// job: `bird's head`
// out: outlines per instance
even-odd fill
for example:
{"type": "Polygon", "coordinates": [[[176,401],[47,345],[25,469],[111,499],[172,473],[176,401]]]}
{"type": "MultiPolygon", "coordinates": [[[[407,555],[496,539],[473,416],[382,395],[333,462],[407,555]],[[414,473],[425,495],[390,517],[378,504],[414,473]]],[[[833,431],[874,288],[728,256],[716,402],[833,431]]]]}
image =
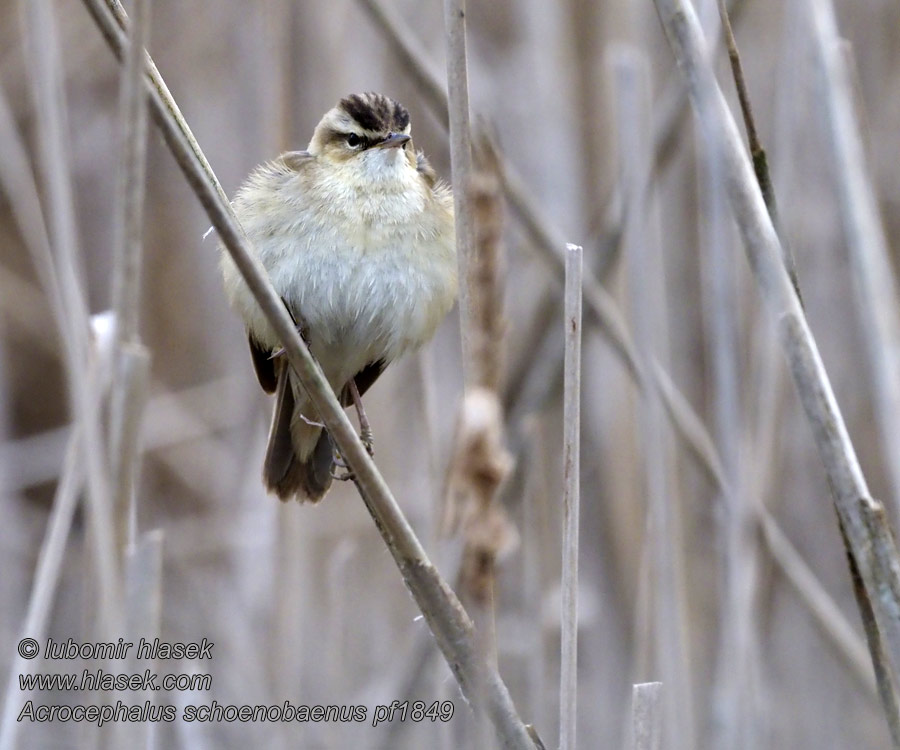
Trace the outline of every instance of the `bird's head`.
{"type": "Polygon", "coordinates": [[[374,180],[390,179],[405,169],[416,169],[416,158],[410,134],[410,117],[405,107],[386,96],[374,92],[347,96],[325,115],[316,128],[307,151],[314,156],[344,170],[350,169],[374,180]]]}

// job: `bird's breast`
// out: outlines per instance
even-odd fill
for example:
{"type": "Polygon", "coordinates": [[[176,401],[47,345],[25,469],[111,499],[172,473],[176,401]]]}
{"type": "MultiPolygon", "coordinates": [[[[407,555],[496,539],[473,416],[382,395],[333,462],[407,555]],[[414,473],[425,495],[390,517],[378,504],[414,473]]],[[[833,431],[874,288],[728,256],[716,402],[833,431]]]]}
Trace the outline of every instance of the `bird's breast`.
{"type": "Polygon", "coordinates": [[[398,231],[391,231],[378,228],[349,237],[318,243],[314,239],[300,251],[300,261],[286,269],[284,297],[308,325],[314,352],[327,369],[352,370],[351,375],[370,362],[380,359],[390,361],[429,339],[449,308],[455,295],[455,260],[452,247],[444,237],[421,235],[414,230],[398,231]]]}
{"type": "MultiPolygon", "coordinates": [[[[362,210],[357,221],[330,221],[326,211],[310,216],[296,216],[289,231],[248,232],[277,292],[285,300],[295,317],[308,328],[312,351],[336,388],[373,360],[389,361],[426,342],[451,307],[456,293],[456,265],[451,217],[421,215],[404,221],[376,221],[362,210]]],[[[269,325],[251,300],[243,317],[258,340],[265,345],[277,346],[269,325]]]]}

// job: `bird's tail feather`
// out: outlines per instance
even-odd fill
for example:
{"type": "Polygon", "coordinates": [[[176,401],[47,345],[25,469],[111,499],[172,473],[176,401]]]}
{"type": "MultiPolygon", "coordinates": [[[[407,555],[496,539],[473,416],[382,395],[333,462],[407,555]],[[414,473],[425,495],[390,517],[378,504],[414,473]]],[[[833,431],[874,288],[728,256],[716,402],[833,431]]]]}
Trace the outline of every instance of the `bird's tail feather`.
{"type": "Polygon", "coordinates": [[[326,494],[332,483],[333,449],[329,435],[324,429],[303,419],[302,415],[306,399],[298,403],[289,374],[289,368],[286,363],[280,367],[276,392],[276,400],[263,469],[263,476],[266,487],[283,501],[295,498],[300,501],[317,502],[326,494]]]}

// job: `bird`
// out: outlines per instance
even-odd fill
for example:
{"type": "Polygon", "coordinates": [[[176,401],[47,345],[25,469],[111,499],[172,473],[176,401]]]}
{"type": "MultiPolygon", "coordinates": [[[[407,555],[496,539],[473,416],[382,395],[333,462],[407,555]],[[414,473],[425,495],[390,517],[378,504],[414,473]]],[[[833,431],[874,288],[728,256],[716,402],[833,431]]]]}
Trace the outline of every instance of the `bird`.
{"type": "MultiPolygon", "coordinates": [[[[382,94],[370,92],[343,97],[319,122],[305,151],[289,151],[255,168],[236,192],[231,205],[257,257],[343,407],[356,406],[363,441],[372,454],[372,433],[360,399],[391,362],[427,343],[452,307],[458,291],[453,198],[450,186],[438,179],[424,154],[413,146],[409,113],[402,104],[382,94]]],[[[263,480],[267,490],[283,501],[319,502],[334,480],[353,476],[335,472],[343,464],[317,412],[283,353],[282,345],[228,253],[220,245],[220,263],[227,300],[244,322],[255,372],[264,391],[276,395],[263,468],[263,480]]]]}

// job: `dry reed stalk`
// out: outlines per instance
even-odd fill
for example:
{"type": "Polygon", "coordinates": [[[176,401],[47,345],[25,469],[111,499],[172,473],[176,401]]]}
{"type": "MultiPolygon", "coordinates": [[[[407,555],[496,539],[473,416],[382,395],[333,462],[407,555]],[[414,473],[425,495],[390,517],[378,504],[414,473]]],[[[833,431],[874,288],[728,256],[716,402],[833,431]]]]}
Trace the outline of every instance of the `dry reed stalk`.
{"type": "MultiPolygon", "coordinates": [[[[164,534],[160,528],[133,538],[125,550],[124,559],[127,632],[129,640],[136,643],[139,638],[151,640],[161,633],[163,598],[162,591],[163,549],[164,534]]],[[[130,726],[133,745],[138,745],[150,750],[154,749],[154,736],[157,729],[152,722],[130,726]]],[[[152,705],[157,701],[154,692],[149,688],[133,696],[137,702],[149,701],[152,705]]],[[[130,671],[140,672],[138,661],[132,657],[128,662],[130,671]]],[[[155,673],[158,668],[158,662],[151,662],[150,667],[155,673]]]]}
{"type": "Polygon", "coordinates": [[[353,559],[358,553],[356,542],[351,538],[342,538],[335,544],[326,561],[326,571],[329,595],[328,610],[328,625],[329,639],[323,650],[323,657],[328,694],[338,696],[347,695],[350,691],[350,686],[345,683],[346,640],[345,635],[347,622],[346,611],[347,595],[343,583],[348,577],[348,569],[353,559]]]}
{"type": "MultiPolygon", "coordinates": [[[[151,67],[146,81],[152,114],[189,185],[196,195],[263,312],[281,340],[288,358],[341,453],[355,476],[355,483],[404,580],[425,618],[454,675],[476,711],[489,717],[500,744],[510,747],[532,748],[533,740],[517,713],[506,688],[495,667],[480,658],[472,623],[456,596],[434,567],[328,384],[317,363],[313,360],[249,244],[207,163],[198,156],[199,146],[188,137],[179,120],[166,105],[163,81],[155,79],[151,67]],[[483,686],[483,694],[474,690],[474,686],[483,686]]],[[[84,0],[105,37],[119,58],[125,46],[123,31],[103,0],[84,0]]]]}
{"type": "Polygon", "coordinates": [[[114,496],[114,514],[117,545],[117,553],[121,556],[127,546],[134,544],[137,538],[137,514],[135,482],[139,476],[143,416],[149,394],[150,354],[147,348],[138,342],[123,342],[119,343],[114,354],[114,373],[110,407],[111,411],[109,440],[111,449],[111,470],[115,489],[114,496]]]}
{"type": "MultiPolygon", "coordinates": [[[[692,100],[707,141],[724,167],[729,197],[749,261],[772,317],[777,321],[785,355],[829,479],[840,523],[854,567],[859,573],[888,662],[881,663],[882,650],[869,643],[876,672],[886,672],[894,685],[900,660],[900,569],[895,542],[881,503],[871,497],[828,378],[795,291],[783,265],[781,247],[735,125],[708,61],[705,42],[692,7],[679,0],[655,0],[658,13],[679,67],[687,79],[692,100]]],[[[883,708],[892,729],[897,726],[896,705],[882,692],[883,708]]],[[[865,621],[867,608],[860,606],[865,621]]]]}
{"type": "MultiPolygon", "coordinates": [[[[516,546],[517,535],[504,509],[495,502],[496,494],[512,468],[511,458],[504,446],[503,414],[499,394],[504,349],[502,215],[497,168],[497,156],[488,140],[482,137],[477,140],[476,165],[469,192],[475,241],[469,261],[470,330],[467,335],[470,345],[470,376],[457,424],[455,447],[448,469],[442,528],[445,534],[460,530],[465,541],[459,576],[459,588],[465,602],[475,609],[484,609],[476,618],[476,626],[493,631],[493,591],[496,559],[516,546]]],[[[487,654],[494,654],[493,638],[485,632],[487,654]]]]}
{"type": "Polygon", "coordinates": [[[774,188],[768,166],[767,154],[759,139],[739,52],[733,30],[729,11],[725,0],[717,0],[718,9],[724,38],[747,135],[749,148],[755,175],[772,222],[781,241],[783,262],[796,293],[802,304],[802,300],[793,251],[784,234],[781,230],[774,188]]]}
{"type": "Polygon", "coordinates": [[[633,684],[632,695],[631,724],[632,750],[659,750],[662,746],[662,737],[663,721],[662,702],[663,682],[650,682],[633,684]]]}
{"type": "Polygon", "coordinates": [[[454,214],[458,267],[460,327],[462,339],[462,356],[464,381],[467,386],[474,382],[474,374],[472,369],[473,343],[470,339],[472,329],[469,272],[473,250],[474,231],[471,202],[471,195],[473,171],[467,64],[466,37],[465,0],[444,0],[445,33],[447,48],[447,80],[451,167],[454,196],[454,214]]]}
{"type": "Polygon", "coordinates": [[[709,378],[712,385],[712,410],[719,453],[723,458],[731,492],[719,494],[718,501],[721,505],[717,527],[720,566],[719,585],[719,638],[712,692],[712,730],[716,747],[745,748],[744,729],[751,725],[750,714],[756,711],[753,700],[755,694],[746,653],[747,639],[743,637],[752,626],[755,575],[752,516],[748,517],[746,490],[740,479],[743,468],[737,329],[737,285],[730,253],[731,229],[724,201],[722,178],[719,164],[698,148],[699,163],[701,271],[705,282],[701,285],[702,308],[709,378]]]}
{"type": "MultiPolygon", "coordinates": [[[[482,136],[475,143],[474,163],[468,193],[474,242],[468,262],[469,318],[470,329],[464,336],[470,346],[467,381],[457,425],[454,451],[449,464],[443,528],[445,532],[459,530],[464,542],[457,587],[463,602],[473,618],[483,659],[497,662],[494,605],[497,560],[516,547],[518,536],[504,509],[495,499],[512,466],[511,458],[504,446],[503,412],[498,393],[500,384],[504,348],[502,216],[496,154],[487,138],[482,136]]],[[[487,744],[484,726],[476,725],[478,746],[487,744]]]]}
{"type": "MultiPolygon", "coordinates": [[[[648,535],[656,596],[654,627],[656,664],[664,684],[670,686],[665,695],[664,710],[667,743],[674,748],[694,748],[690,678],[684,630],[684,588],[681,574],[677,492],[672,481],[670,446],[660,390],[650,387],[646,391],[638,408],[649,528],[648,535]]],[[[668,343],[665,320],[664,258],[659,249],[654,202],[646,183],[650,173],[646,162],[649,157],[649,86],[646,58],[631,47],[615,46],[609,55],[617,106],[616,117],[618,153],[622,155],[622,167],[625,201],[631,208],[627,215],[624,235],[631,314],[641,357],[644,361],[658,361],[665,366],[668,343]]]]}
{"type": "Polygon", "coordinates": [[[116,195],[112,292],[113,308],[116,315],[116,343],[137,341],[139,334],[139,319],[141,294],[143,213],[147,147],[146,98],[143,93],[144,48],[149,37],[150,0],[135,0],[129,31],[127,47],[121,73],[121,140],[116,195]]]}
{"type": "Polygon", "coordinates": [[[502,199],[499,176],[499,156],[490,138],[481,132],[475,143],[475,167],[470,186],[471,214],[474,238],[473,251],[469,262],[470,302],[472,327],[473,383],[499,394],[502,388],[505,348],[503,344],[506,327],[503,310],[504,298],[505,257],[502,242],[503,220],[502,199]]]}
{"type": "Polygon", "coordinates": [[[518,465],[526,470],[523,484],[521,509],[522,547],[522,596],[525,603],[526,619],[529,623],[526,644],[527,657],[526,674],[529,706],[534,722],[540,726],[544,724],[545,703],[541,698],[547,670],[544,643],[544,624],[542,614],[545,573],[547,569],[544,538],[550,524],[548,520],[548,496],[545,443],[539,417],[531,416],[523,429],[526,436],[525,455],[518,465]]]}
{"type": "MultiPolygon", "coordinates": [[[[426,458],[427,462],[425,484],[425,493],[427,497],[438,497],[440,484],[439,453],[436,424],[437,398],[435,391],[436,371],[431,349],[421,349],[416,358],[416,378],[420,394],[419,412],[423,427],[423,433],[426,444],[426,458]]],[[[429,548],[438,542],[440,517],[432,502],[428,504],[429,548]]]]}
{"type": "Polygon", "coordinates": [[[812,28],[829,140],[840,214],[852,270],[854,297],[868,363],[863,371],[868,378],[873,396],[873,410],[880,435],[886,473],[891,484],[893,520],[900,521],[900,389],[896,386],[900,373],[900,316],[897,305],[898,291],[886,236],[879,215],[878,200],[868,175],[862,134],[854,109],[852,78],[842,50],[832,4],[826,0],[808,0],[807,6],[812,28]]]}
{"type": "MultiPolygon", "coordinates": [[[[518,543],[518,537],[504,509],[494,501],[497,491],[513,467],[511,458],[502,443],[503,427],[501,407],[495,392],[479,386],[467,388],[462,400],[456,430],[455,444],[448,471],[445,501],[444,533],[459,531],[463,539],[463,548],[459,568],[457,588],[463,603],[473,618],[478,651],[482,660],[493,665],[497,663],[494,612],[495,565],[498,559],[512,550],[518,543]]],[[[484,728],[480,718],[475,727],[479,746],[485,745],[484,728]]],[[[480,692],[486,689],[477,683],[473,689],[480,692]]]]}
{"type": "Polygon", "coordinates": [[[574,750],[576,746],[577,726],[578,585],[580,494],[581,356],[582,330],[582,286],[583,250],[579,245],[567,244],[566,259],[564,336],[565,342],[564,372],[563,501],[562,579],[561,586],[561,663],[560,686],[560,750],[574,750]]]}
{"type": "MultiPolygon", "coordinates": [[[[425,497],[440,496],[441,479],[439,475],[437,438],[435,425],[436,405],[434,362],[431,349],[425,348],[416,355],[416,376],[420,402],[419,411],[424,427],[427,456],[427,475],[425,497]]],[[[426,688],[433,674],[437,679],[437,672],[431,668],[435,654],[432,641],[425,631],[418,631],[416,637],[404,659],[404,663],[392,683],[391,694],[409,696],[421,694],[426,688]]],[[[441,513],[434,510],[434,504],[428,503],[426,510],[429,531],[428,548],[437,548],[441,534],[441,513]]],[[[402,736],[408,727],[402,722],[391,722],[380,746],[381,750],[390,750],[402,745],[402,736]]],[[[446,689],[439,685],[440,690],[446,689]]]]}
{"type": "Polygon", "coordinates": [[[654,608],[656,587],[652,570],[649,527],[650,520],[648,514],[644,520],[644,535],[641,541],[639,558],[636,574],[636,589],[632,619],[634,631],[634,644],[631,673],[640,677],[650,673],[654,668],[654,608]]]}
{"type": "Polygon", "coordinates": [[[162,616],[162,576],[164,533],[161,528],[143,533],[126,551],[126,593],[128,605],[128,628],[132,637],[151,639],[159,635],[162,616]]]}
{"type": "MultiPolygon", "coordinates": [[[[720,454],[724,459],[729,491],[719,493],[720,508],[717,528],[721,565],[719,607],[720,626],[712,691],[712,746],[754,750],[765,733],[764,716],[759,701],[756,604],[758,578],[757,553],[759,538],[754,532],[758,498],[751,496],[743,478],[750,475],[745,458],[738,332],[741,328],[738,279],[732,249],[734,239],[725,196],[724,175],[719,162],[698,143],[697,150],[701,203],[699,222],[701,242],[702,308],[715,431],[720,454]]],[[[758,155],[757,180],[771,192],[764,152],[760,146],[725,5],[719,0],[718,9],[753,152],[758,155]]],[[[771,196],[770,212],[774,211],[774,195],[771,196]]]]}
{"type": "Polygon", "coordinates": [[[110,464],[113,481],[113,504],[118,555],[123,555],[126,546],[136,542],[136,502],[134,485],[137,475],[141,419],[147,397],[150,361],[149,351],[139,341],[139,318],[141,301],[143,208],[145,188],[147,132],[146,99],[143,90],[144,49],[149,37],[150,0],[136,0],[121,79],[121,130],[122,138],[116,196],[112,296],[115,319],[113,350],[114,373],[110,403],[110,464]]]}
{"type": "Polygon", "coordinates": [[[900,701],[897,694],[897,687],[891,671],[890,656],[886,651],[884,641],[880,633],[872,601],[868,595],[857,564],[852,553],[845,526],[839,517],[838,523],[847,558],[854,595],[859,609],[868,647],[871,653],[876,685],[890,733],[894,750],[900,750],[900,701]]]}
{"type": "MultiPolygon", "coordinates": [[[[408,652],[404,657],[405,664],[403,668],[398,670],[400,677],[392,680],[390,689],[386,692],[391,695],[410,696],[419,695],[430,688],[429,680],[431,676],[434,652],[433,644],[424,631],[418,631],[415,640],[411,645],[408,652]]],[[[403,747],[403,734],[409,728],[402,722],[389,722],[386,735],[378,746],[379,750],[393,750],[398,747],[403,747]]]]}
{"type": "MultiPolygon", "coordinates": [[[[272,641],[279,644],[286,642],[295,643],[310,638],[305,618],[306,604],[301,587],[295,585],[297,580],[310,575],[311,569],[309,562],[314,546],[313,533],[300,515],[292,512],[291,506],[280,505],[277,511],[278,518],[273,565],[274,569],[274,590],[279,592],[279,601],[273,617],[272,641]]],[[[295,689],[297,676],[304,674],[304,650],[295,648],[283,649],[279,647],[270,649],[272,655],[267,661],[267,670],[271,677],[271,683],[278,694],[288,695],[295,689]]]]}

